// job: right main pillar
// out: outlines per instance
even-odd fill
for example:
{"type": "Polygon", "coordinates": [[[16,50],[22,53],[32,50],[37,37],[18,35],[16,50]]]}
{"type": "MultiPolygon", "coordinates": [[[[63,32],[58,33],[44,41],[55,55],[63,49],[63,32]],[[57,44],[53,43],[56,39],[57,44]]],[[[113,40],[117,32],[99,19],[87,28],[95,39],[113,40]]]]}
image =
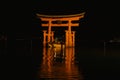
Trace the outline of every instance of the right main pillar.
{"type": "Polygon", "coordinates": [[[68,47],[74,47],[75,45],[75,31],[71,31],[71,32],[70,34],[68,30],[66,30],[65,33],[66,33],[65,46],[68,47]]]}

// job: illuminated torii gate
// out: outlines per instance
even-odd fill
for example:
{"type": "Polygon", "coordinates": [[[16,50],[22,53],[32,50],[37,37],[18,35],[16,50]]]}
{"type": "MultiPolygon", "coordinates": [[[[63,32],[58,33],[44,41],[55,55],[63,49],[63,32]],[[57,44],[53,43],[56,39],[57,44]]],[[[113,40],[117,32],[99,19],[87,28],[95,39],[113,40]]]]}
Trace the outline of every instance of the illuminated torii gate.
{"type": "Polygon", "coordinates": [[[54,33],[51,29],[51,27],[68,27],[68,30],[65,31],[66,33],[65,46],[68,47],[74,47],[75,45],[75,31],[73,31],[72,32],[71,27],[74,27],[79,26],[79,23],[73,23],[73,21],[77,21],[84,17],[84,13],[85,15],[84,11],[83,13],[71,15],[47,15],[37,14],[37,15],[41,20],[42,21],[45,23],[42,23],[42,27],[48,27],[48,32],[47,30],[43,30],[43,38],[44,36],[43,43],[44,46],[47,44],[45,43],[52,42],[54,41],[54,33]],[[64,23],[62,22],[67,21],[64,23]]]}

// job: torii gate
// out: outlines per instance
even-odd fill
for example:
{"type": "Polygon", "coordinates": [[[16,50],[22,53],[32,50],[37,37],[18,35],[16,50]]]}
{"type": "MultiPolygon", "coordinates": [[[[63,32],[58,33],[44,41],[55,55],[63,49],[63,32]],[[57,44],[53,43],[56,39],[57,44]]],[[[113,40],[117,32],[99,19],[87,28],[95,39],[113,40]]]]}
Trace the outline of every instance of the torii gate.
{"type": "Polygon", "coordinates": [[[54,31],[51,31],[51,27],[68,27],[68,30],[65,31],[66,35],[65,44],[66,47],[74,47],[75,45],[75,31],[73,31],[72,32],[71,27],[74,27],[79,26],[79,23],[73,23],[73,21],[77,21],[84,17],[84,13],[85,15],[84,11],[83,13],[71,15],[47,15],[37,14],[37,15],[41,20],[42,21],[46,22],[47,23],[42,23],[42,27],[48,27],[48,32],[47,30],[43,30],[43,38],[44,36],[43,41],[43,46],[45,46],[47,42],[51,42],[52,41],[53,43],[54,39],[54,31]],[[66,23],[62,23],[65,21],[66,21],[66,23]]]}

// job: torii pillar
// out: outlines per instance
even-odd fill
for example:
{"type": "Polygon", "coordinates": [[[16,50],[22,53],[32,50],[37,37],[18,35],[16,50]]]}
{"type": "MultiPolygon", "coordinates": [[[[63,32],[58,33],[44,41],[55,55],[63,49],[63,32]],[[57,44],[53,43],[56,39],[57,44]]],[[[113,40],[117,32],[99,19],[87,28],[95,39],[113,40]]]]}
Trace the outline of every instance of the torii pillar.
{"type": "Polygon", "coordinates": [[[67,47],[74,47],[75,45],[75,31],[69,31],[67,30],[65,31],[66,35],[66,39],[65,43],[67,47]]]}
{"type": "Polygon", "coordinates": [[[53,31],[49,31],[47,34],[47,30],[43,30],[43,46],[45,47],[48,42],[53,42],[54,40],[54,32],[53,31]]]}

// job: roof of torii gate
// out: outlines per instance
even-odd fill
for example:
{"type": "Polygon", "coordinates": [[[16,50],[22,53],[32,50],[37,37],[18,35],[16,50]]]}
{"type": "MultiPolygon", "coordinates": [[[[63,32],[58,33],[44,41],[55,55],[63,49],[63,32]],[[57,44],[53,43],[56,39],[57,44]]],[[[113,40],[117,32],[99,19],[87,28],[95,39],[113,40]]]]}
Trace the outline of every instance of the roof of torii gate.
{"type": "Polygon", "coordinates": [[[51,26],[62,27],[62,26],[64,27],[69,25],[69,23],[61,23],[61,21],[70,21],[70,24],[71,26],[78,26],[79,25],[79,23],[72,23],[71,21],[79,20],[79,19],[84,17],[85,12],[79,14],[73,14],[73,15],[42,15],[42,14],[37,14],[37,15],[42,21],[47,21],[47,23],[42,23],[42,25],[43,27],[49,26],[49,20],[51,25],[51,26]],[[52,23],[51,21],[57,21],[57,23],[52,23]],[[58,24],[58,22],[60,23],[58,24]],[[59,21],[60,21],[60,22],[59,21]]]}
{"type": "Polygon", "coordinates": [[[39,17],[46,18],[64,18],[75,17],[79,17],[84,16],[85,12],[82,13],[69,15],[47,15],[39,14],[35,14],[39,17]]]}

